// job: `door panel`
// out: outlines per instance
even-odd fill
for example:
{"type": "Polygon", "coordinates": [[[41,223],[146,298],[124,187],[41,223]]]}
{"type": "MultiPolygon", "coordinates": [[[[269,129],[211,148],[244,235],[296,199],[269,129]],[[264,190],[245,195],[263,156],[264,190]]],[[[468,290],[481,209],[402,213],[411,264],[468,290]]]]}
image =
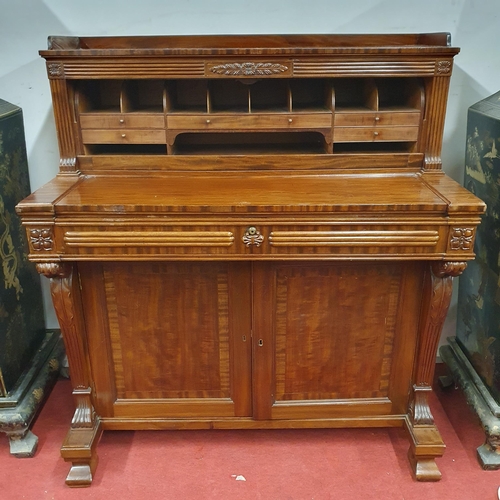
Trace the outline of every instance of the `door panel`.
{"type": "MultiPolygon", "coordinates": [[[[115,398],[110,416],[154,418],[189,417],[249,416],[251,412],[250,390],[250,269],[248,265],[220,263],[108,263],[104,264],[82,264],[86,269],[81,273],[83,290],[89,286],[88,276],[97,275],[101,289],[98,294],[107,312],[106,321],[97,326],[95,319],[86,318],[96,331],[92,331],[93,340],[89,339],[90,353],[94,371],[101,371],[102,354],[96,354],[97,346],[107,345],[108,362],[113,368],[110,376],[97,376],[98,382],[107,386],[105,391],[97,390],[98,394],[113,393],[115,398]]],[[[84,293],[84,300],[91,301],[88,293],[84,293]]]]}
{"type": "Polygon", "coordinates": [[[410,359],[415,343],[419,300],[409,301],[404,295],[418,293],[419,282],[416,278],[416,264],[379,263],[271,264],[262,263],[254,265],[254,286],[259,296],[266,296],[265,310],[258,311],[258,297],[254,297],[254,314],[255,390],[265,388],[267,393],[254,397],[256,418],[288,418],[349,416],[383,414],[388,415],[400,410],[408,390],[411,373],[410,359]],[[403,319],[401,308],[403,302],[413,322],[403,319]],[[405,342],[399,341],[396,336],[405,336],[405,342]],[[401,351],[403,359],[398,358],[396,350],[401,351]]]}

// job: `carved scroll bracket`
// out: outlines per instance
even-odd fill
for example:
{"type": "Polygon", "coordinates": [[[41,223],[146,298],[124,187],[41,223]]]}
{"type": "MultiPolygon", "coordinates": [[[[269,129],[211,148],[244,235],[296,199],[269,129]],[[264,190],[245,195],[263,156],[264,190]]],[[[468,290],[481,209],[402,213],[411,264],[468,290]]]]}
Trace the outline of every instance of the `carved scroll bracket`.
{"type": "Polygon", "coordinates": [[[430,285],[427,291],[427,305],[425,310],[420,333],[416,371],[414,376],[413,397],[410,404],[409,412],[413,425],[432,425],[434,421],[428,402],[428,396],[432,389],[431,388],[435,364],[435,358],[440,335],[450,303],[452,291],[452,279],[462,273],[466,267],[466,262],[436,262],[431,265],[430,285]]]}
{"type": "Polygon", "coordinates": [[[38,272],[50,279],[51,293],[54,307],[62,332],[68,359],[76,407],[72,423],[72,428],[90,428],[94,426],[95,420],[95,412],[92,404],[88,360],[86,344],[85,324],[83,318],[78,278],[73,271],[73,265],[69,263],[57,262],[49,262],[36,264],[38,272]]]}

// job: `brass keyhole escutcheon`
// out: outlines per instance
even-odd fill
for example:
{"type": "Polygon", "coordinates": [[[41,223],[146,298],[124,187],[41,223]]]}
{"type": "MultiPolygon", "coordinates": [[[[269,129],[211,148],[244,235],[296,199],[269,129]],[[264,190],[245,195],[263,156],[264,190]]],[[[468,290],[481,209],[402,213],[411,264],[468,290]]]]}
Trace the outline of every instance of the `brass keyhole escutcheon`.
{"type": "Polygon", "coordinates": [[[260,232],[255,226],[249,226],[246,230],[242,238],[243,243],[248,247],[253,246],[260,246],[264,240],[264,236],[260,232]]]}

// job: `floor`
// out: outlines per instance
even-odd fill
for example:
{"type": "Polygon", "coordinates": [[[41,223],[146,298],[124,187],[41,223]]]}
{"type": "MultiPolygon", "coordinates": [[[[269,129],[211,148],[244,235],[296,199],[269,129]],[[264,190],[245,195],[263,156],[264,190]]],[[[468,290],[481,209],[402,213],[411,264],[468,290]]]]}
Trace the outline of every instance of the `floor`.
{"type": "Polygon", "coordinates": [[[401,429],[361,429],[246,431],[134,431],[105,432],[98,448],[100,461],[91,488],[70,489],[63,483],[69,467],[59,456],[59,449],[72,416],[72,400],[69,380],[61,379],[57,383],[32,429],[39,438],[38,452],[32,459],[17,459],[9,455],[8,440],[0,434],[0,499],[52,500],[93,499],[223,499],[252,500],[325,499],[356,500],[360,499],[401,500],[497,500],[500,483],[500,471],[483,471],[476,460],[475,449],[484,439],[478,419],[467,406],[461,390],[452,388],[446,390],[436,387],[430,403],[433,413],[447,447],[445,455],[437,461],[443,476],[439,483],[419,483],[412,478],[406,455],[409,443],[401,429]]]}

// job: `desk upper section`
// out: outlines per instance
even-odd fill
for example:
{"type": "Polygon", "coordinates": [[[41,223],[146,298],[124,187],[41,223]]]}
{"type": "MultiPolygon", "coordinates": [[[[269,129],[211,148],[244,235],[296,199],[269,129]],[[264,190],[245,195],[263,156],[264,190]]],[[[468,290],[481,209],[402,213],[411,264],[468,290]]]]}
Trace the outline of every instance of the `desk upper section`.
{"type": "Polygon", "coordinates": [[[161,36],[143,37],[50,37],[48,50],[40,51],[46,61],[52,90],[63,172],[81,171],[94,174],[142,169],[153,170],[172,170],[245,169],[336,170],[340,168],[403,169],[440,169],[440,154],[449,79],[457,49],[450,46],[448,33],[398,35],[161,36]]]}

